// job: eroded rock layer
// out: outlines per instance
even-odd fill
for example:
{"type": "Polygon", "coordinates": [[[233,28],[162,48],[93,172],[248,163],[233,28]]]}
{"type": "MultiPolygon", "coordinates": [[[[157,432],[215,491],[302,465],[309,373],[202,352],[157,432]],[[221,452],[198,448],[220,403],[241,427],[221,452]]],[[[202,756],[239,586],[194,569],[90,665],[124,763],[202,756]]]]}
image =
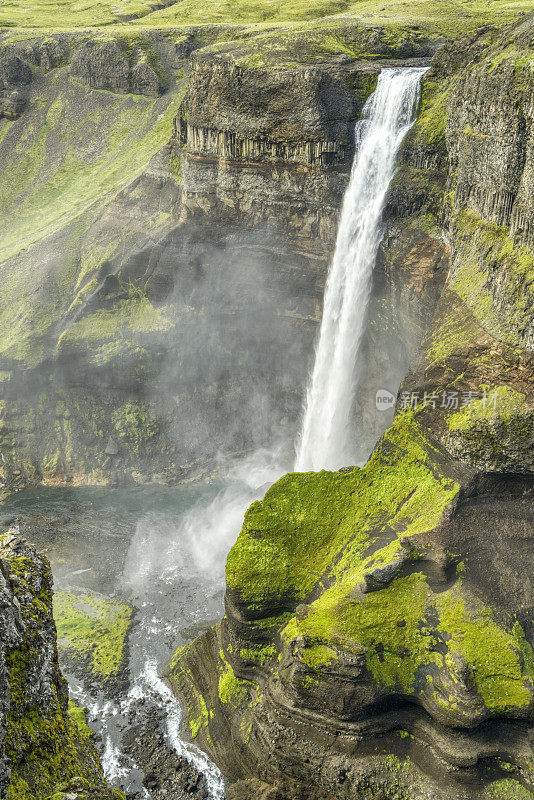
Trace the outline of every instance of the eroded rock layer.
{"type": "MultiPolygon", "coordinates": [[[[220,625],[176,654],[168,673],[187,704],[191,735],[206,747],[232,781],[228,798],[396,798],[404,800],[521,800],[534,797],[533,751],[534,679],[531,566],[533,555],[533,366],[531,348],[534,264],[530,228],[533,75],[531,42],[534,32],[532,15],[504,32],[490,31],[439,51],[424,81],[421,111],[405,145],[387,203],[386,226],[376,277],[385,304],[398,291],[397,308],[413,309],[413,337],[423,341],[399,389],[396,414],[363,469],[286,475],[250,508],[227,563],[226,616],[220,625]]],[[[377,316],[378,289],[371,314],[377,316]]]]}

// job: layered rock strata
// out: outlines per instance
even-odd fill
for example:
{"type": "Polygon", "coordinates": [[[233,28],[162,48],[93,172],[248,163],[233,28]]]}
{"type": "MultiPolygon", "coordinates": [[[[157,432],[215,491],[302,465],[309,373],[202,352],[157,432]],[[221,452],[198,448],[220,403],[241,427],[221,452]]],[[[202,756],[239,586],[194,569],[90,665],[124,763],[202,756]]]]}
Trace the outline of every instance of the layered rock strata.
{"type": "Polygon", "coordinates": [[[429,281],[435,270],[411,272],[411,281],[422,284],[427,327],[420,349],[400,387],[394,420],[362,469],[286,475],[250,508],[227,563],[226,616],[220,625],[176,654],[168,673],[186,702],[191,735],[205,746],[233,782],[228,797],[373,798],[464,800],[533,798],[532,748],[534,692],[531,566],[533,555],[533,366],[530,341],[533,255],[528,223],[533,83],[531,66],[532,15],[501,34],[494,31],[439,51],[424,81],[421,111],[401,155],[400,168],[388,197],[387,227],[377,274],[398,272],[403,250],[425,232],[433,242],[442,277],[429,281]]]}
{"type": "MultiPolygon", "coordinates": [[[[5,129],[0,146],[6,160],[4,205],[12,220],[1,256],[5,290],[0,305],[0,433],[2,490],[17,490],[29,484],[175,482],[212,474],[216,452],[240,454],[280,439],[291,442],[295,436],[328,264],[334,246],[338,214],[353,157],[354,126],[383,64],[424,63],[441,43],[409,27],[392,38],[386,30],[346,28],[344,42],[332,47],[330,34],[283,38],[284,54],[277,39],[208,44],[227,30],[198,29],[180,37],[156,32],[59,34],[6,43],[2,51],[33,74],[24,115],[5,129]],[[32,211],[40,220],[38,237],[29,223],[32,211]],[[17,148],[21,135],[25,142],[24,169],[17,148]],[[18,176],[16,195],[9,206],[13,175],[18,176]],[[147,81],[136,81],[141,67],[147,81]]],[[[404,360],[421,334],[422,314],[411,289],[407,301],[413,305],[409,334],[403,331],[404,308],[394,311],[399,294],[387,277],[377,312],[395,316],[400,323],[386,334],[394,352],[388,358],[382,340],[372,339],[367,347],[381,381],[396,389],[400,377],[399,346],[404,360]]],[[[415,271],[424,256],[429,273],[438,272],[443,253],[423,234],[410,249],[415,271]]],[[[366,453],[386,425],[368,401],[364,415],[371,431],[366,453]]]]}

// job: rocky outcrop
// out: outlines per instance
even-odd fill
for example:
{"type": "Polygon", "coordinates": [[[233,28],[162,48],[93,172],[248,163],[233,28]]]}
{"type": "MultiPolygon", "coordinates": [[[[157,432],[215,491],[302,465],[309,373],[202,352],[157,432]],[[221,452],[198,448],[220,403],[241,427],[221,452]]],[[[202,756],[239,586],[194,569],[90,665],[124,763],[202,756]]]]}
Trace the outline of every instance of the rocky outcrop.
{"type": "Polygon", "coordinates": [[[0,535],[0,580],[1,596],[0,619],[0,793],[11,800],[44,800],[53,794],[55,799],[65,796],[96,800],[120,800],[122,793],[110,791],[103,783],[101,767],[91,734],[85,723],[75,722],[68,712],[68,689],[58,664],[55,624],[52,617],[52,578],[49,563],[20,537],[16,529],[0,535]]]}
{"type": "Polygon", "coordinates": [[[5,54],[0,59],[0,118],[4,117],[9,120],[15,120],[22,112],[26,103],[25,90],[27,86],[31,83],[33,76],[30,66],[16,55],[11,55],[5,54]]]}
{"type": "Polygon", "coordinates": [[[509,29],[480,36],[439,52],[425,80],[420,115],[401,153],[400,168],[389,193],[372,315],[378,320],[380,289],[383,301],[398,293],[395,307],[412,310],[404,333],[423,343],[399,389],[395,418],[362,469],[286,475],[250,508],[227,563],[226,616],[220,625],[176,654],[168,671],[187,708],[191,735],[207,748],[233,783],[228,797],[318,798],[331,799],[383,797],[416,800],[515,800],[534,797],[532,750],[534,695],[531,564],[532,560],[533,370],[528,331],[532,315],[532,254],[527,225],[520,221],[532,136],[529,109],[533,83],[528,64],[533,16],[509,29]],[[478,147],[471,137],[486,137],[478,147]],[[507,166],[500,179],[501,156],[507,166]]]}
{"type": "Polygon", "coordinates": [[[4,45],[0,41],[0,116],[12,121],[18,118],[22,113],[31,94],[30,87],[34,78],[34,67],[47,72],[65,63],[68,59],[69,50],[64,37],[45,38],[41,37],[26,42],[18,41],[4,45]]]}
{"type": "Polygon", "coordinates": [[[169,78],[157,51],[149,39],[141,40],[141,46],[136,42],[126,42],[122,40],[90,40],[77,49],[72,58],[70,65],[70,73],[81,80],[93,89],[104,89],[116,92],[130,92],[137,94],[156,96],[164,91],[169,86],[169,78]]]}

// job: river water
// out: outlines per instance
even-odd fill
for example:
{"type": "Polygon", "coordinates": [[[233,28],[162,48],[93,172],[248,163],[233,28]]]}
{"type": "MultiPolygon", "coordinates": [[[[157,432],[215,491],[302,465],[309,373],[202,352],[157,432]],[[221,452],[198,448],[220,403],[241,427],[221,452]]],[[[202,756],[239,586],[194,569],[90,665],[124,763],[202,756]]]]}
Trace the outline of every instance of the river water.
{"type": "Polygon", "coordinates": [[[128,639],[131,682],[125,695],[111,700],[83,685],[77,677],[66,672],[72,698],[89,709],[89,724],[101,738],[102,761],[106,778],[132,796],[148,798],[152,795],[142,786],[143,771],[125,751],[122,740],[146,701],[153,703],[154,711],[164,709],[166,745],[176,754],[183,756],[204,775],[211,800],[224,798],[224,781],[219,771],[200,750],[180,737],[182,714],[179,704],[160,676],[175,650],[219,620],[224,612],[224,570],[227,555],[240,530],[246,509],[287,469],[282,447],[259,451],[238,462],[220,462],[218,481],[169,488],[156,486],[117,490],[90,488],[41,489],[23,492],[8,499],[0,508],[0,520],[15,516],[22,535],[49,557],[52,567],[55,591],[96,592],[132,605],[136,611],[128,639]]]}
{"type": "MultiPolygon", "coordinates": [[[[0,517],[17,516],[21,533],[51,560],[55,590],[70,590],[76,593],[97,592],[130,604],[136,610],[129,638],[129,665],[132,678],[128,692],[121,698],[110,699],[87,689],[75,676],[68,674],[71,696],[88,709],[91,727],[101,736],[102,757],[106,778],[126,791],[149,798],[149,793],[142,786],[142,774],[135,763],[123,753],[121,741],[128,713],[140,698],[150,698],[165,711],[167,741],[176,753],[185,755],[206,775],[211,798],[224,797],[222,776],[199,749],[183,742],[180,736],[181,710],[170,690],[159,677],[175,649],[193,638],[222,616],[224,595],[224,560],[231,540],[215,542],[206,550],[205,529],[200,528],[196,538],[192,524],[184,525],[184,520],[191,522],[197,513],[221,501],[220,492],[228,493],[230,487],[214,484],[189,487],[116,490],[76,488],[29,491],[16,495],[0,508],[0,517]]],[[[245,489],[236,481],[232,490],[237,494],[245,489]]]]}

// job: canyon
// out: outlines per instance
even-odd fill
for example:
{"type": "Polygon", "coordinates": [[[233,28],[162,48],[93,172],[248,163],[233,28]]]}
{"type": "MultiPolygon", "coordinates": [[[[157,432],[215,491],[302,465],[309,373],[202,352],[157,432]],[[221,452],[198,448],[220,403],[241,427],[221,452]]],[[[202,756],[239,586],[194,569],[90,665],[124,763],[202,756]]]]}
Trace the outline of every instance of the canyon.
{"type": "MultiPolygon", "coordinates": [[[[430,13],[404,21],[358,17],[340,7],[319,22],[245,24],[227,19],[169,26],[181,4],[170,5],[132,22],[86,30],[0,28],[0,271],[0,492],[8,496],[32,487],[177,485],[220,476],[222,454],[233,459],[278,444],[285,474],[251,506],[226,562],[225,618],[175,653],[165,673],[187,717],[184,735],[209,755],[228,781],[227,800],[342,800],[346,798],[420,800],[523,800],[534,796],[533,757],[534,668],[531,573],[534,418],[533,397],[534,9],[503,19],[430,13]],[[357,147],[355,127],[384,67],[425,67],[419,109],[399,151],[385,202],[360,353],[361,370],[353,405],[358,434],[351,463],[337,471],[289,472],[343,199],[357,147]],[[394,398],[385,411],[376,405],[377,390],[394,398]]],[[[19,735],[8,700],[0,705],[0,782],[10,800],[46,799],[53,791],[108,798],[91,735],[74,729],[58,664],[47,562],[11,530],[1,543],[3,594],[0,678],[14,701],[55,720],[51,735],[70,752],[61,769],[44,761],[42,787],[21,763],[39,761],[40,730],[19,735]],[[11,665],[22,647],[31,659],[15,678],[11,665]]]]}

